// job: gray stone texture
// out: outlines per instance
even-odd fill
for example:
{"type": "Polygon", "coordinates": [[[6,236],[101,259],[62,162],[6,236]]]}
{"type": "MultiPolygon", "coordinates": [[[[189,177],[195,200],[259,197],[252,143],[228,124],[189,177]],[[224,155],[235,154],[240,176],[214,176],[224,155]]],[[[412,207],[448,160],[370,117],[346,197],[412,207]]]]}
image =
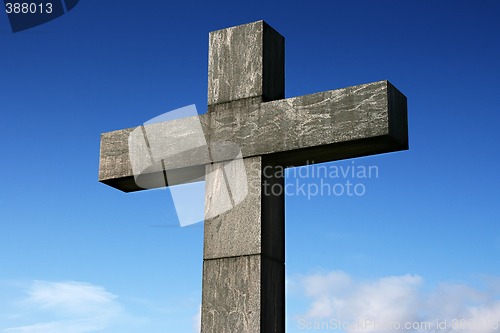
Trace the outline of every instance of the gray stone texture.
{"type": "Polygon", "coordinates": [[[208,83],[208,104],[211,105],[229,102],[247,98],[258,97],[265,101],[284,98],[284,38],[272,28],[263,21],[256,22],[211,32],[209,36],[209,60],[208,83]]]}
{"type": "MultiPolygon", "coordinates": [[[[235,332],[284,332],[285,296],[284,231],[284,193],[270,190],[274,186],[278,189],[284,189],[284,177],[275,166],[262,157],[252,157],[244,159],[247,176],[248,194],[244,201],[235,207],[213,218],[205,220],[204,233],[204,249],[202,311],[202,333],[235,332]]],[[[206,200],[206,210],[210,210],[210,205],[217,202],[218,193],[224,192],[223,186],[224,182],[222,173],[213,171],[221,169],[219,165],[215,164],[207,167],[206,200]]]]}
{"type": "Polygon", "coordinates": [[[253,255],[219,259],[205,260],[203,266],[203,281],[202,296],[203,300],[201,329],[201,333],[259,333],[284,332],[285,302],[285,274],[284,265],[259,255],[253,255]]]}
{"type": "MultiPolygon", "coordinates": [[[[209,259],[247,255],[261,253],[261,219],[260,215],[261,207],[261,157],[245,158],[244,161],[247,176],[247,180],[243,179],[240,181],[247,181],[248,194],[242,202],[234,208],[223,213],[211,219],[205,219],[204,234],[204,258],[209,259]]],[[[213,204],[219,205],[221,196],[225,194],[226,183],[222,174],[214,171],[216,169],[220,170],[220,162],[207,166],[205,205],[205,217],[213,204]]]]}
{"type": "Polygon", "coordinates": [[[134,129],[128,129],[101,134],[99,181],[126,192],[181,183],[206,178],[206,186],[202,307],[202,333],[283,333],[285,328],[284,178],[276,169],[408,149],[408,139],[406,97],[387,81],[382,81],[292,98],[284,99],[284,38],[263,21],[253,23],[221,30],[210,33],[208,101],[208,112],[195,119],[181,119],[173,123],[162,123],[144,126],[141,130],[154,136],[153,140],[141,142],[140,132],[135,132],[140,144],[135,146],[136,151],[129,152],[128,142],[134,129]],[[241,149],[247,179],[233,179],[229,187],[227,173],[236,173],[234,169],[224,167],[240,151],[234,147],[241,149]],[[143,155],[145,159],[138,164],[143,171],[138,180],[134,178],[129,153],[143,155]],[[231,188],[244,186],[248,187],[248,195],[235,207],[234,202],[240,200],[231,188]],[[204,134],[196,137],[194,143],[189,139],[194,124],[199,124],[204,134]],[[228,208],[233,208],[220,213],[219,207],[228,208]],[[230,149],[220,142],[233,144],[230,149]],[[204,136],[206,146],[199,146],[204,136]]]}
{"type": "MultiPolygon", "coordinates": [[[[199,117],[209,146],[219,141],[230,141],[240,147],[244,157],[267,155],[281,164],[289,166],[300,166],[312,161],[321,162],[403,150],[408,148],[406,97],[386,80],[352,87],[258,104],[258,99],[254,98],[216,105],[209,107],[210,112],[199,117]]],[[[132,129],[127,129],[102,134],[99,181],[127,192],[143,189],[135,184],[129,157],[127,138],[132,129]]],[[[205,169],[199,167],[202,155],[180,154],[175,158],[164,160],[164,167],[160,164],[150,169],[151,178],[156,173],[162,173],[163,168],[180,173],[179,179],[203,177],[205,169]],[[183,178],[182,171],[190,174],[183,178]]],[[[161,134],[161,140],[167,145],[175,142],[180,146],[184,142],[177,136],[167,131],[168,123],[153,124],[161,134]]],[[[150,186],[155,187],[165,186],[164,181],[150,186]]],[[[223,155],[219,155],[219,160],[223,160],[223,155]]]]}
{"type": "MultiPolygon", "coordinates": [[[[233,208],[211,219],[205,220],[204,235],[204,259],[210,259],[258,254],[262,254],[279,261],[284,262],[284,195],[276,191],[272,193],[271,188],[279,189],[283,187],[283,179],[278,171],[275,171],[272,164],[265,164],[267,160],[260,157],[253,157],[244,159],[247,176],[247,182],[248,194],[242,202],[233,208]]],[[[226,187],[222,174],[212,171],[219,168],[218,163],[207,166],[206,197],[205,208],[208,212],[215,201],[218,205],[220,193],[224,193],[226,187]]]]}

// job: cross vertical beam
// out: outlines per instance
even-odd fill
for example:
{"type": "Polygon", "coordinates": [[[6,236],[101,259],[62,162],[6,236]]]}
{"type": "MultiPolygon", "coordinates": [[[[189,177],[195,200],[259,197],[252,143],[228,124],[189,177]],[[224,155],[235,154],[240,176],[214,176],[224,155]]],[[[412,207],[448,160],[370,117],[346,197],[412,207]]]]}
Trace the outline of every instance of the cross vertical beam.
{"type": "MultiPolygon", "coordinates": [[[[281,333],[285,330],[284,199],[284,191],[272,193],[271,188],[284,188],[284,177],[276,172],[274,162],[267,156],[255,156],[243,159],[246,170],[248,194],[242,202],[232,209],[205,221],[202,302],[202,315],[201,333],[212,333],[239,332],[246,333],[281,333]]],[[[208,99],[209,113],[231,117],[236,109],[250,107],[268,101],[284,98],[284,38],[262,20],[252,23],[210,33],[208,99]]],[[[206,166],[206,193],[205,212],[210,213],[211,207],[221,199],[224,162],[206,166]]]]}
{"type": "Polygon", "coordinates": [[[262,21],[210,33],[208,111],[203,115],[141,126],[142,136],[133,127],[101,134],[99,181],[125,192],[140,191],[150,188],[176,185],[206,176],[202,314],[202,333],[280,333],[284,332],[284,183],[281,167],[305,165],[312,161],[317,163],[404,150],[408,149],[407,101],[405,96],[388,81],[382,81],[284,99],[284,38],[262,21]],[[193,141],[198,144],[200,126],[208,145],[193,149],[193,141]],[[235,145],[243,159],[231,164],[235,145]],[[141,160],[139,174],[135,172],[132,161],[141,160]],[[220,142],[229,144],[228,152],[220,148],[220,142]],[[246,169],[246,179],[240,172],[242,163],[246,169]],[[232,209],[221,214],[221,206],[232,209]],[[249,189],[247,195],[240,193],[241,188],[249,189]]]}

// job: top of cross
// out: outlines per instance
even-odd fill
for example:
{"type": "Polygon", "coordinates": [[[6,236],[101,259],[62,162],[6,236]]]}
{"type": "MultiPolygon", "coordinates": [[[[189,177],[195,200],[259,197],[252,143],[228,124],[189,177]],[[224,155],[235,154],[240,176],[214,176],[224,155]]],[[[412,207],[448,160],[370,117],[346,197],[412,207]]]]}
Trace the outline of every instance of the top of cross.
{"type": "Polygon", "coordinates": [[[247,24],[211,32],[209,36],[208,103],[208,105],[212,105],[256,97],[264,101],[269,101],[284,98],[284,37],[263,21],[259,21],[247,24]]]}
{"type": "Polygon", "coordinates": [[[284,38],[263,21],[216,31],[210,33],[208,101],[208,113],[196,118],[206,142],[207,154],[199,154],[185,138],[192,130],[193,119],[179,119],[174,123],[170,122],[144,126],[143,133],[152,133],[154,137],[144,138],[144,148],[131,147],[128,142],[134,129],[126,129],[102,134],[99,181],[127,192],[145,188],[137,183],[138,176],[150,188],[172,185],[195,179],[203,178],[206,164],[216,162],[205,156],[215,156],[212,144],[216,142],[231,142],[241,149],[242,157],[267,156],[283,166],[296,166],[408,149],[407,111],[406,97],[387,81],[382,81],[292,98],[284,99],[284,38]],[[140,153],[150,165],[143,168],[139,175],[133,170],[130,159],[140,153]],[[164,152],[188,150],[187,154],[178,154],[173,158],[164,152]],[[150,145],[152,141],[161,147],[156,154],[150,145]],[[163,176],[167,169],[172,176],[168,180],[163,176]]]}

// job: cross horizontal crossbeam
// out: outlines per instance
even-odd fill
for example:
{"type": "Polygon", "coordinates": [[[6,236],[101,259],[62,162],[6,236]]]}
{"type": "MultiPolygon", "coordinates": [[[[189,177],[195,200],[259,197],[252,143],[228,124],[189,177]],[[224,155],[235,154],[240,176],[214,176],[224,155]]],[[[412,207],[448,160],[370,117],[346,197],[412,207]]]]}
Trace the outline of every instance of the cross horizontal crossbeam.
{"type": "Polygon", "coordinates": [[[264,22],[260,21],[211,32],[209,37],[208,110],[206,114],[105,133],[101,137],[99,181],[126,192],[172,185],[205,179],[204,241],[201,333],[237,332],[248,333],[283,333],[285,328],[285,191],[268,191],[274,188],[283,189],[285,182],[281,168],[390,152],[408,149],[407,108],[406,97],[387,81],[382,81],[292,98],[284,99],[284,37],[264,22]]]}
{"type": "MultiPolygon", "coordinates": [[[[372,83],[285,99],[261,103],[252,99],[227,103],[223,108],[219,105],[217,109],[199,116],[209,151],[213,142],[228,141],[234,143],[241,149],[243,157],[248,157],[268,155],[271,159],[284,166],[294,166],[336,160],[408,149],[406,97],[386,80],[372,83]]],[[[142,190],[135,181],[129,155],[128,137],[134,128],[102,133],[101,141],[99,181],[126,192],[142,190]]],[[[156,161],[141,177],[149,178],[148,188],[161,187],[204,177],[207,160],[203,154],[181,154],[176,158],[160,161],[161,156],[149,156],[156,161]],[[162,178],[157,176],[168,169],[176,183],[157,182],[162,178]]],[[[148,131],[156,134],[156,141],[164,146],[164,152],[170,146],[178,148],[183,145],[183,136],[192,122],[187,118],[149,125],[148,131]]]]}

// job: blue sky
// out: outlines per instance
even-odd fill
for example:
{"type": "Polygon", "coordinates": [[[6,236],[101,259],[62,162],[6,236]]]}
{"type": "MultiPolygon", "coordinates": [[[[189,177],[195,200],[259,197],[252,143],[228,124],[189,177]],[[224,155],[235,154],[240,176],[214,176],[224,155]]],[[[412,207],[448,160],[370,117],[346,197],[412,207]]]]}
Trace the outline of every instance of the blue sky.
{"type": "MultiPolygon", "coordinates": [[[[195,332],[201,297],[203,225],[179,228],[170,195],[165,189],[125,194],[97,182],[100,133],[139,125],[169,110],[193,104],[203,113],[206,109],[208,32],[263,19],[286,37],[286,98],[386,79],[408,96],[410,143],[409,151],[325,164],[330,167],[377,167],[379,176],[366,179],[304,179],[289,172],[287,183],[304,182],[308,184],[353,182],[362,184],[366,191],[362,196],[317,195],[310,197],[293,193],[286,198],[287,332],[330,332],[333,328],[307,329],[333,319],[343,322],[365,321],[406,322],[470,319],[478,332],[498,332],[493,323],[500,319],[500,245],[499,147],[500,95],[498,91],[500,48],[498,41],[500,6],[498,1],[414,1],[234,2],[225,1],[168,3],[164,1],[81,1],[71,12],[46,24],[13,35],[5,14],[0,13],[0,111],[1,116],[0,147],[2,182],[0,189],[0,333],[109,332],[195,332]]],[[[384,330],[369,326],[357,331],[376,332],[384,330]]],[[[345,332],[356,332],[356,327],[345,327],[345,332]]]]}

